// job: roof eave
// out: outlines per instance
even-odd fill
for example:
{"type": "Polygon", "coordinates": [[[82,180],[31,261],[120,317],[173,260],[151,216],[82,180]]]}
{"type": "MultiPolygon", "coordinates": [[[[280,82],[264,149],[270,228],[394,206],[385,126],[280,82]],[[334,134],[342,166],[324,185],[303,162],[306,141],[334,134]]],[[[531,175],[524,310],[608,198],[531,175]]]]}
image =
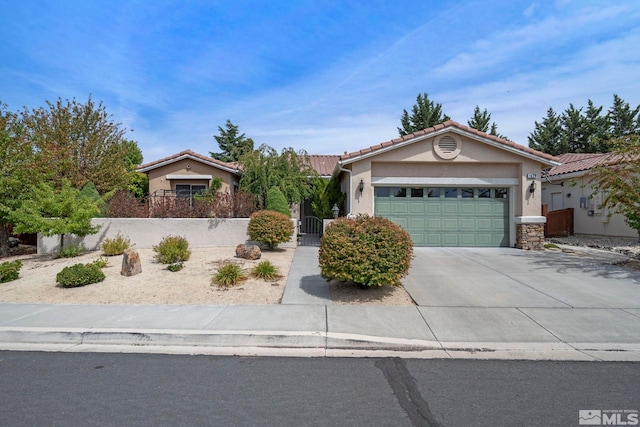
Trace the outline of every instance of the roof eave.
{"type": "Polygon", "coordinates": [[[427,134],[418,136],[395,144],[366,153],[343,160],[339,160],[337,166],[343,166],[349,164],[390,151],[427,139],[436,137],[444,133],[453,132],[471,139],[488,144],[494,147],[534,160],[539,161],[548,166],[557,166],[561,164],[560,162],[544,158],[508,145],[493,141],[455,127],[445,127],[445,128],[434,131],[427,134]]]}
{"type": "Polygon", "coordinates": [[[210,162],[198,157],[194,156],[190,154],[183,154],[183,155],[158,163],[137,169],[137,171],[142,173],[168,165],[186,159],[195,161],[235,174],[241,174],[240,170],[224,166],[214,162],[210,162]]]}

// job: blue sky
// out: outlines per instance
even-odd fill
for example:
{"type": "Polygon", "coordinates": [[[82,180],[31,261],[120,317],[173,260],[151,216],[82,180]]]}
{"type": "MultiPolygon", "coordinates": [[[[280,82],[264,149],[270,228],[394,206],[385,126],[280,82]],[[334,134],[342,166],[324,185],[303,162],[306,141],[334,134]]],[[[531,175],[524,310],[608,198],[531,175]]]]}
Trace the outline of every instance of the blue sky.
{"type": "Polygon", "coordinates": [[[258,144],[307,150],[311,154],[334,154],[361,149],[396,137],[402,110],[411,108],[418,93],[428,93],[453,120],[466,124],[476,105],[489,110],[501,133],[526,146],[528,135],[550,106],[560,112],[573,103],[581,107],[590,99],[608,110],[615,92],[633,106],[640,104],[640,1],[596,1],[419,1],[242,1],[204,1],[0,0],[0,99],[14,111],[42,106],[58,97],[102,101],[115,120],[134,130],[126,135],[138,142],[147,162],[188,148],[203,154],[219,150],[213,136],[228,118],[258,144]]]}

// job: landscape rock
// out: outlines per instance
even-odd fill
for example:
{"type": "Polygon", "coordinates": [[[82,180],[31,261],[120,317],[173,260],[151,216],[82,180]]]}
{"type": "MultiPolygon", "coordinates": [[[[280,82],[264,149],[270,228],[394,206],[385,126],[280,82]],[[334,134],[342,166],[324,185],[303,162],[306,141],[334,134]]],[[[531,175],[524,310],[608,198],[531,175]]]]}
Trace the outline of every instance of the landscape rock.
{"type": "Polygon", "coordinates": [[[236,247],[236,256],[240,258],[251,260],[256,260],[261,258],[261,251],[259,247],[255,245],[249,245],[241,244],[236,247]]]}
{"type": "Polygon", "coordinates": [[[122,264],[121,275],[129,277],[136,275],[142,272],[140,257],[138,253],[132,249],[126,249],[123,254],[123,260],[122,264]]]}

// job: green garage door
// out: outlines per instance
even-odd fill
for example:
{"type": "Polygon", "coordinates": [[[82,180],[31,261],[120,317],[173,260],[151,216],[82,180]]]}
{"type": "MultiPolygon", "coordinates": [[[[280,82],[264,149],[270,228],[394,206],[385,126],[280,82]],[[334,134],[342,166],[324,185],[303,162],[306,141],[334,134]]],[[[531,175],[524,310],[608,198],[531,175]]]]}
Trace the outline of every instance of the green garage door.
{"type": "Polygon", "coordinates": [[[431,187],[419,188],[375,187],[374,215],[385,217],[400,225],[409,232],[416,246],[447,246],[492,247],[509,246],[509,193],[507,188],[475,188],[431,187]]]}

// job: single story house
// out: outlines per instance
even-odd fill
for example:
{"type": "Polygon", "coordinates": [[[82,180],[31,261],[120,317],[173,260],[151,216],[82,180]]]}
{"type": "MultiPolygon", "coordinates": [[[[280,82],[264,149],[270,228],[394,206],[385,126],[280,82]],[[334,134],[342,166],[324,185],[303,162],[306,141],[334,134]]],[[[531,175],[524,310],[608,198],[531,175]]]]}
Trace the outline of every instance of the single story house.
{"type": "Polygon", "coordinates": [[[366,214],[386,217],[404,227],[410,234],[416,246],[515,247],[525,249],[542,249],[544,241],[544,227],[545,217],[541,215],[542,196],[541,187],[542,170],[560,165],[557,158],[501,138],[484,133],[450,120],[439,125],[374,146],[340,156],[335,172],[339,174],[344,192],[348,195],[346,210],[351,214],[366,214]]]}
{"type": "Polygon", "coordinates": [[[570,154],[558,155],[558,159],[562,164],[551,168],[545,174],[542,184],[542,203],[547,205],[548,211],[552,211],[573,208],[573,228],[575,234],[594,235],[613,237],[638,237],[638,232],[627,225],[623,215],[613,213],[601,207],[604,197],[604,193],[592,189],[592,168],[607,163],[610,159],[610,153],[570,154]]]}
{"type": "Polygon", "coordinates": [[[164,196],[191,197],[197,193],[209,188],[213,179],[218,178],[222,181],[221,191],[234,192],[239,186],[240,172],[236,163],[226,163],[197,153],[190,150],[185,150],[173,155],[139,166],[137,170],[149,176],[149,196],[164,196]]]}

